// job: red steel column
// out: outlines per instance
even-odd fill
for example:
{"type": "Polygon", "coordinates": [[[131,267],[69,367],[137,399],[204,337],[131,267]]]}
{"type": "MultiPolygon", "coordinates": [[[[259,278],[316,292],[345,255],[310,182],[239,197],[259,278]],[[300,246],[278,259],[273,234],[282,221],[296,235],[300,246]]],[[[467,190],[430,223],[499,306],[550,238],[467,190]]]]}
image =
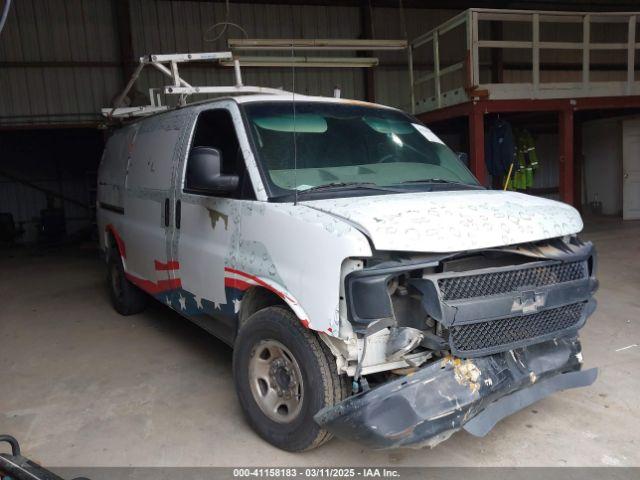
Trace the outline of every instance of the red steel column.
{"type": "Polygon", "coordinates": [[[482,185],[486,185],[486,171],[484,155],[484,115],[479,105],[473,104],[468,117],[469,123],[470,168],[482,185]]]}
{"type": "Polygon", "coordinates": [[[571,205],[575,205],[574,192],[574,132],[573,111],[571,107],[559,111],[559,188],[560,200],[571,205]]]}

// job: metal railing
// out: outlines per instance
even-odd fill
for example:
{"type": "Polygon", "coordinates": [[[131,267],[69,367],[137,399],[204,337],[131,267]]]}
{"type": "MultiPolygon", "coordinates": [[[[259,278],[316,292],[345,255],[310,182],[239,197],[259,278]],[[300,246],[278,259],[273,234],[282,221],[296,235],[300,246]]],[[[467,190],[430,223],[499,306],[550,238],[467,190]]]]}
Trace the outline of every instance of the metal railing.
{"type": "Polygon", "coordinates": [[[408,60],[411,102],[413,113],[419,113],[479,98],[499,99],[540,98],[567,98],[583,96],[615,96],[640,94],[640,82],[635,79],[636,50],[640,48],[640,43],[636,41],[636,30],[640,12],[566,12],[478,9],[468,9],[435,28],[411,41],[408,50],[408,60]],[[517,49],[530,51],[531,65],[531,82],[481,82],[480,49],[517,49]],[[540,52],[545,50],[565,51],[570,50],[581,52],[581,82],[541,82],[540,52]],[[592,81],[590,74],[591,51],[626,51],[626,78],[620,81],[592,81]],[[481,22],[525,22],[531,26],[531,38],[527,40],[480,39],[481,22]],[[582,24],[582,41],[543,41],[539,38],[542,23],[573,24],[582,24]],[[443,67],[441,59],[441,37],[457,28],[463,30],[465,50],[458,62],[443,67]],[[626,36],[626,42],[594,42],[591,38],[591,26],[596,23],[609,23],[624,31],[616,31],[617,36],[626,36]],[[416,75],[416,58],[427,47],[431,47],[433,62],[427,74],[416,75]],[[460,70],[463,74],[459,75],[451,88],[443,90],[443,79],[460,70]],[[426,85],[433,87],[425,94],[420,94],[426,85]]]}

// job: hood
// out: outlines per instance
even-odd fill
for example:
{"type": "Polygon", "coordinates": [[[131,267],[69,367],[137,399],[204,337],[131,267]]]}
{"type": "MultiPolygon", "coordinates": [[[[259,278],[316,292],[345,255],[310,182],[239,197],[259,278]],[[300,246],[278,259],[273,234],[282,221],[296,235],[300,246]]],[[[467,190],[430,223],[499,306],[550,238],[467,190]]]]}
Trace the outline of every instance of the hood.
{"type": "Polygon", "coordinates": [[[309,201],[301,204],[345,220],[367,235],[377,250],[428,252],[447,252],[482,249],[530,242],[577,233],[583,229],[582,219],[576,209],[564,203],[514,192],[483,190],[468,190],[464,191],[425,192],[309,201]]]}

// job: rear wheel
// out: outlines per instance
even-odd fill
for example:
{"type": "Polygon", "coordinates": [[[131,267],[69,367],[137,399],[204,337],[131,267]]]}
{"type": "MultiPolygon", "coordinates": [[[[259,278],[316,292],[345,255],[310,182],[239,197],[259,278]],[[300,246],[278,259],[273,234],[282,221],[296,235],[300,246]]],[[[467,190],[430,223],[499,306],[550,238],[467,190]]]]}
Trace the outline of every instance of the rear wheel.
{"type": "Polygon", "coordinates": [[[108,284],[112,303],[116,311],[123,315],[131,315],[139,313],[145,309],[148,299],[145,293],[143,292],[126,278],[121,257],[117,249],[113,247],[109,249],[108,260],[108,284]]]}
{"type": "Polygon", "coordinates": [[[335,359],[326,345],[321,342],[312,331],[304,328],[292,312],[282,306],[264,308],[251,316],[240,330],[234,347],[233,366],[234,380],[242,409],[250,425],[261,437],[279,448],[289,451],[303,451],[317,447],[329,440],[332,436],[316,424],[313,417],[321,408],[335,404],[347,397],[347,385],[346,378],[337,374],[335,359]]]}

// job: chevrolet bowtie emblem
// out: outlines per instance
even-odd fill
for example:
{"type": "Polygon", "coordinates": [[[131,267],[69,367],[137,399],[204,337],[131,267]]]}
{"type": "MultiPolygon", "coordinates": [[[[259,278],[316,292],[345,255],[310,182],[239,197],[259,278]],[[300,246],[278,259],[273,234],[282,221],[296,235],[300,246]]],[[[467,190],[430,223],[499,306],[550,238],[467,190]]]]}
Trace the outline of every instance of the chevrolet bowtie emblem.
{"type": "Polygon", "coordinates": [[[520,293],[520,295],[514,299],[511,310],[513,312],[532,313],[537,312],[540,308],[544,307],[545,301],[545,295],[541,293],[537,293],[534,291],[525,291],[520,293]]]}

